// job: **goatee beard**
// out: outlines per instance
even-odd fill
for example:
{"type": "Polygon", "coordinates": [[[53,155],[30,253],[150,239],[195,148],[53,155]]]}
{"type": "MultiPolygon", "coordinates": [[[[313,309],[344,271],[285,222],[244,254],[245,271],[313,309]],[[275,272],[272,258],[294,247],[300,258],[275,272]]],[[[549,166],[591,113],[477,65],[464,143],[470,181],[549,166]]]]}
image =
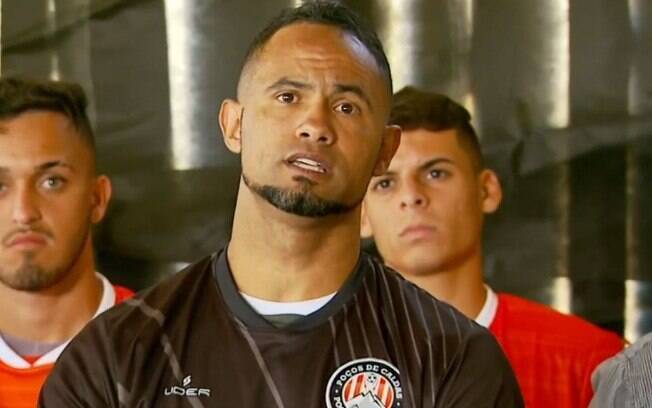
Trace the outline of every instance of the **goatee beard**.
{"type": "Polygon", "coordinates": [[[258,184],[252,181],[243,173],[242,177],[245,184],[249,189],[278,209],[288,213],[304,217],[315,218],[341,214],[352,211],[359,203],[351,205],[332,200],[323,199],[310,190],[311,180],[302,178],[298,180],[303,182],[301,189],[297,190],[285,189],[270,185],[264,185],[258,184]]]}
{"type": "Polygon", "coordinates": [[[34,262],[35,255],[31,253],[26,253],[23,257],[23,262],[15,271],[7,276],[8,271],[0,270],[0,280],[5,285],[17,291],[32,292],[37,292],[48,288],[52,286],[62,279],[65,275],[65,268],[46,269],[34,262]]]}
{"type": "MultiPolygon", "coordinates": [[[[79,237],[79,241],[74,244],[74,251],[69,259],[65,263],[58,265],[49,265],[46,267],[38,264],[35,259],[36,253],[28,252],[23,255],[23,260],[21,264],[13,273],[3,269],[3,265],[0,265],[0,283],[15,290],[27,292],[38,292],[49,288],[55,285],[64,279],[71,271],[82,255],[85,245],[90,233],[90,217],[85,231],[79,237]]],[[[42,231],[50,236],[52,236],[50,232],[42,231]]]]}

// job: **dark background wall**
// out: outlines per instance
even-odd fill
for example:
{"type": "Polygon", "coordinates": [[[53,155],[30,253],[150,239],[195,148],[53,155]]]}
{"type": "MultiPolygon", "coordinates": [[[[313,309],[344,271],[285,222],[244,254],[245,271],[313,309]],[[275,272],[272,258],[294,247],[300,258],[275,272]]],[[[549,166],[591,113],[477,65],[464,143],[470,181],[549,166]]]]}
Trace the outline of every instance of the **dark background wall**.
{"type": "MultiPolygon", "coordinates": [[[[471,109],[490,165],[500,173],[506,195],[501,211],[490,219],[486,233],[486,272],[492,285],[584,316],[603,326],[623,333],[631,340],[652,329],[652,246],[646,238],[652,234],[652,11],[648,1],[572,0],[531,1],[511,0],[362,0],[343,1],[371,21],[381,36],[394,71],[396,89],[410,83],[449,94],[471,109]]],[[[227,242],[239,174],[238,158],[227,153],[220,139],[216,115],[221,99],[234,96],[239,67],[246,48],[256,31],[282,8],[299,2],[286,0],[2,0],[1,5],[2,75],[16,74],[81,81],[92,100],[91,112],[97,132],[100,167],[114,179],[115,195],[107,220],[97,231],[99,269],[117,281],[139,289],[177,270],[182,265],[216,249],[227,242]]]]}

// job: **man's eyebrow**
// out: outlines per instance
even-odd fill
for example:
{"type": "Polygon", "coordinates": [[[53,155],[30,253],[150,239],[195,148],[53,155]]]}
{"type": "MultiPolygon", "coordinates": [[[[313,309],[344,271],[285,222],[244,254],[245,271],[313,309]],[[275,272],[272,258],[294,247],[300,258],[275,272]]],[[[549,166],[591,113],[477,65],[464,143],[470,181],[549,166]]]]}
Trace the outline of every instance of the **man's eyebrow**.
{"type": "Polygon", "coordinates": [[[392,176],[396,175],[396,172],[394,171],[389,170],[384,173],[378,176],[373,176],[375,177],[379,177],[392,176]]]}
{"type": "MultiPolygon", "coordinates": [[[[55,160],[53,161],[49,161],[39,165],[35,167],[37,171],[42,172],[55,167],[63,167],[67,168],[72,171],[75,171],[74,167],[67,163],[63,161],[59,160],[55,160]]],[[[5,174],[10,173],[10,168],[0,166],[0,174],[5,174]]]]}
{"type": "Polygon", "coordinates": [[[271,85],[267,87],[268,91],[274,90],[285,87],[289,87],[299,89],[307,89],[311,87],[309,84],[302,82],[290,79],[286,77],[283,77],[275,82],[271,85]]]}
{"type": "Polygon", "coordinates": [[[37,166],[36,167],[37,170],[42,171],[48,170],[48,169],[56,167],[65,167],[71,170],[75,169],[69,164],[63,161],[59,160],[55,160],[53,161],[46,162],[37,166]]]}
{"type": "Polygon", "coordinates": [[[430,167],[434,165],[445,163],[448,164],[455,165],[455,164],[452,159],[445,158],[433,158],[420,165],[419,168],[421,170],[425,170],[430,167]]]}
{"type": "Polygon", "coordinates": [[[347,84],[335,84],[336,93],[352,93],[358,96],[363,99],[370,109],[374,109],[370,99],[361,87],[357,85],[347,84]]]}
{"type": "MultiPolygon", "coordinates": [[[[455,165],[454,161],[451,160],[447,158],[433,158],[418,166],[419,171],[420,170],[425,170],[434,165],[444,163],[455,165]]],[[[389,170],[382,174],[383,175],[376,176],[374,177],[392,176],[396,176],[397,172],[393,170],[389,170]]]]}

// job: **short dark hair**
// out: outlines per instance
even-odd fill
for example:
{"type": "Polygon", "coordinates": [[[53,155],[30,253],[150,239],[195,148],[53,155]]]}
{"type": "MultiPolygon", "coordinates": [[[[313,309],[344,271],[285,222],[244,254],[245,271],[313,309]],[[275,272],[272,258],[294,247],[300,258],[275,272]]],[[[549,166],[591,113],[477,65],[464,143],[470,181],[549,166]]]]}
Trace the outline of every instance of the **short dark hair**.
{"type": "Polygon", "coordinates": [[[269,22],[267,26],[260,31],[250,45],[244,60],[243,69],[257,52],[262,49],[274,34],[281,29],[292,24],[302,22],[321,24],[338,28],[343,31],[352,35],[365,46],[372,55],[376,63],[380,69],[387,83],[388,89],[388,95],[392,95],[392,78],[390,66],[382,45],[375,31],[358,15],[346,7],[332,1],[309,1],[297,7],[284,9],[281,13],[269,22]]]}
{"type": "Polygon", "coordinates": [[[409,86],[397,92],[393,97],[390,124],[398,125],[405,131],[424,129],[431,131],[456,130],[460,142],[468,154],[475,169],[480,172],[484,167],[484,161],[479,141],[476,133],[470,122],[471,116],[468,110],[445,95],[419,89],[415,87],[409,86]]]}
{"type": "Polygon", "coordinates": [[[29,111],[48,111],[60,113],[67,117],[94,153],[95,150],[94,136],[86,110],[88,102],[82,87],[78,84],[60,81],[50,81],[13,77],[0,78],[0,120],[10,119],[29,111]]]}

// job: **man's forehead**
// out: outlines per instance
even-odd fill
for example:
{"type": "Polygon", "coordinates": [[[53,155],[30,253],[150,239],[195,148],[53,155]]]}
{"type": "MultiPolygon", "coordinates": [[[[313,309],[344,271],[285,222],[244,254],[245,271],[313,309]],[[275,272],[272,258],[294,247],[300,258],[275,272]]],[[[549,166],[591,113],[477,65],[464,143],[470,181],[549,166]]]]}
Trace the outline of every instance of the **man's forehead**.
{"type": "Polygon", "coordinates": [[[376,77],[381,87],[386,85],[382,72],[371,52],[354,36],[337,27],[319,23],[307,22],[297,22],[281,28],[253,55],[244,68],[241,80],[242,85],[250,84],[253,79],[261,79],[261,76],[274,75],[273,72],[296,68],[296,60],[313,62],[318,69],[321,63],[324,69],[335,75],[348,73],[353,76],[358,73],[360,77],[376,77]]]}
{"type": "Polygon", "coordinates": [[[455,130],[436,131],[436,132],[423,129],[404,131],[402,133],[400,144],[388,168],[388,172],[399,172],[424,167],[435,164],[446,164],[455,165],[465,153],[458,142],[455,130]]]}
{"type": "Polygon", "coordinates": [[[28,128],[39,128],[47,132],[66,134],[73,133],[77,134],[78,130],[68,116],[62,112],[43,109],[30,109],[12,116],[0,119],[0,134],[6,134],[14,130],[28,128]]]}
{"type": "Polygon", "coordinates": [[[369,56],[373,58],[369,50],[353,35],[345,31],[338,27],[321,23],[303,21],[290,24],[280,29],[272,35],[265,45],[259,50],[263,54],[273,52],[277,52],[283,55],[287,49],[288,45],[297,48],[299,47],[323,51],[325,49],[347,53],[353,53],[360,56],[369,56]]]}
{"type": "Polygon", "coordinates": [[[8,120],[0,120],[0,167],[7,167],[11,165],[18,165],[28,167],[37,167],[43,164],[51,162],[72,163],[80,160],[84,160],[91,155],[90,150],[85,143],[72,123],[62,114],[44,111],[34,111],[29,113],[25,113],[8,120]]]}
{"type": "Polygon", "coordinates": [[[433,153],[450,155],[465,154],[464,149],[461,143],[457,130],[453,129],[440,130],[434,131],[422,128],[410,130],[402,130],[401,135],[401,142],[396,154],[403,154],[415,156],[426,155],[432,155],[433,153]]]}

